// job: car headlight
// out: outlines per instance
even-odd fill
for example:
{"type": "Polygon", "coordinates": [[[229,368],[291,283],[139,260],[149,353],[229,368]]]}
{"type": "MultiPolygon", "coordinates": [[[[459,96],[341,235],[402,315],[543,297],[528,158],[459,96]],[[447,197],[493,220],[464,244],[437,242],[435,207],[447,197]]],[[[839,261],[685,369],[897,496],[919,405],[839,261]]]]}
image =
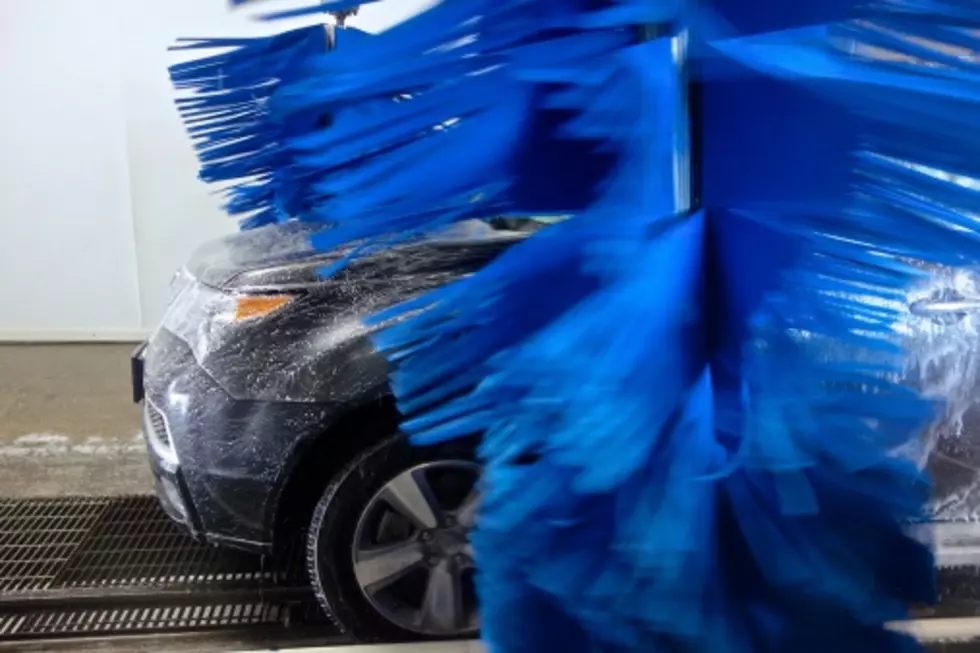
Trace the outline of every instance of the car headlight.
{"type": "Polygon", "coordinates": [[[236,332],[245,325],[281,309],[294,300],[296,296],[285,294],[230,294],[196,281],[185,272],[174,280],[170,303],[160,326],[187,343],[198,361],[202,361],[210,351],[220,347],[231,338],[235,337],[236,332]]]}

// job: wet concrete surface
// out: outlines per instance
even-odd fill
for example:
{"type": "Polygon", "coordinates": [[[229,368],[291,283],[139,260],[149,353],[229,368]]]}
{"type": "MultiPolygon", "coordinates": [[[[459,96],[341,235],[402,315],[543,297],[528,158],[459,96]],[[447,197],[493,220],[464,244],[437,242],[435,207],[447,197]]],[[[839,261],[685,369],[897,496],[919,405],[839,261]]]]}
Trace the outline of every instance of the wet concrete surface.
{"type": "Polygon", "coordinates": [[[129,358],[136,344],[56,344],[30,345],[0,345],[0,498],[11,497],[86,495],[113,495],[152,492],[152,482],[139,429],[139,408],[133,404],[130,383],[129,358]]]}

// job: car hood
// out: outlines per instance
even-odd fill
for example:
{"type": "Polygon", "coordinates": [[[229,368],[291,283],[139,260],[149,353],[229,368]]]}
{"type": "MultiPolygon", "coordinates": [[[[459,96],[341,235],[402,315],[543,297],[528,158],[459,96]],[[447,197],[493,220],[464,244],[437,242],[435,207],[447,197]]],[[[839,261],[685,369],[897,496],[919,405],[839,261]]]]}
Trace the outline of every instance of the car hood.
{"type": "MultiPolygon", "coordinates": [[[[241,290],[311,284],[319,281],[318,270],[340,259],[350,248],[342,248],[327,252],[314,250],[310,239],[313,234],[324,228],[320,225],[293,221],[236,233],[204,244],[193,253],[186,266],[190,275],[206,285],[225,290],[241,290]]],[[[417,245],[421,242],[469,243],[487,240],[520,238],[524,235],[511,231],[495,229],[481,220],[468,220],[440,229],[412,242],[417,245]]]]}
{"type": "Polygon", "coordinates": [[[310,242],[310,236],[318,230],[316,225],[297,222],[287,222],[232,234],[228,236],[205,243],[194,252],[186,264],[187,271],[196,279],[210,286],[221,288],[228,286],[235,278],[245,273],[303,262],[308,262],[321,257],[325,264],[337,256],[315,252],[310,242]]]}

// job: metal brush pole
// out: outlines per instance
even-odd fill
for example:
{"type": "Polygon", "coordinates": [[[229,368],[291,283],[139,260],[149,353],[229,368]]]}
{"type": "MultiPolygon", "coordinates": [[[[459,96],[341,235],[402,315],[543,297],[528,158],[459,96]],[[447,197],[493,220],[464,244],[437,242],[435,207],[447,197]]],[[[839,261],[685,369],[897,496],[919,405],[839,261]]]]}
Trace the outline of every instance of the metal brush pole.
{"type": "Polygon", "coordinates": [[[691,125],[692,121],[690,95],[688,53],[688,31],[684,30],[672,38],[672,51],[677,73],[680,78],[680,91],[678,99],[679,105],[677,113],[679,124],[675,126],[674,139],[674,187],[675,213],[682,214],[690,212],[695,198],[692,186],[692,167],[693,163],[692,152],[691,125]]]}
{"type": "MultiPolygon", "coordinates": [[[[695,193],[692,168],[693,164],[692,147],[692,108],[689,73],[688,48],[689,35],[686,29],[672,35],[675,26],[664,24],[643,25],[640,29],[640,40],[651,40],[661,38],[669,38],[675,71],[679,79],[675,110],[677,121],[673,128],[673,157],[671,170],[673,190],[673,214],[679,216],[684,216],[690,213],[695,203],[695,193]]],[[[686,0],[691,3],[697,0],[686,0]]]]}
{"type": "MultiPolygon", "coordinates": [[[[327,48],[332,50],[336,44],[336,27],[344,27],[347,18],[358,13],[360,7],[359,5],[352,8],[338,11],[327,11],[329,15],[333,16],[335,20],[335,24],[325,23],[328,43],[327,48]]],[[[331,0],[321,0],[321,5],[325,5],[331,4],[331,0]]]]}

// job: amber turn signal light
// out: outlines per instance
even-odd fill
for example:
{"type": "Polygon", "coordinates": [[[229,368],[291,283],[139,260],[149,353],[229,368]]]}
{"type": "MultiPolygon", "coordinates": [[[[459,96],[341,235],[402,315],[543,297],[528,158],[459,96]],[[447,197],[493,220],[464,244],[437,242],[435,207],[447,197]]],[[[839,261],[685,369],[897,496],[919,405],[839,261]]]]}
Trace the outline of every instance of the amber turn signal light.
{"type": "Polygon", "coordinates": [[[293,298],[287,295],[275,295],[271,296],[244,296],[237,298],[234,320],[239,321],[264,316],[282,307],[292,301],[293,298]]]}

